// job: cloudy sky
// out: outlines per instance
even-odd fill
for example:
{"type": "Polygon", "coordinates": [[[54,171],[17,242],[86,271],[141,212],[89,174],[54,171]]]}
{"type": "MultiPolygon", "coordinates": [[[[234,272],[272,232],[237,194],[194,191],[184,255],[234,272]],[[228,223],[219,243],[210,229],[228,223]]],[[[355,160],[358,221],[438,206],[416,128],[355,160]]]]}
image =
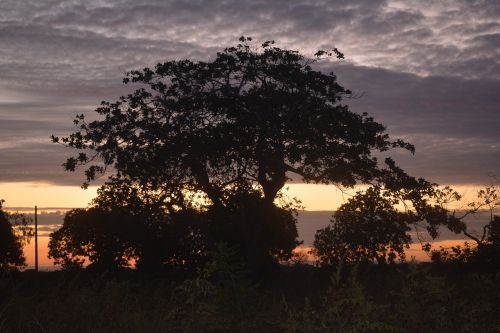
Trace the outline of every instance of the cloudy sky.
{"type": "Polygon", "coordinates": [[[81,174],[65,173],[59,165],[73,152],[50,143],[49,134],[65,135],[71,132],[73,115],[84,112],[93,118],[93,110],[101,100],[114,100],[130,88],[122,85],[121,80],[126,71],[173,59],[208,59],[223,47],[234,45],[240,35],[251,36],[258,41],[275,40],[280,47],[296,49],[310,56],[318,49],[338,48],[347,56],[344,62],[321,63],[321,69],[337,72],[341,84],[363,96],[348,102],[354,112],[367,112],[386,125],[393,136],[403,137],[416,145],[416,156],[403,152],[393,154],[399,163],[411,173],[444,184],[482,184],[490,182],[489,175],[500,173],[500,0],[413,1],[229,0],[144,1],[134,0],[101,1],[23,0],[0,0],[0,185],[15,182],[78,186],[83,178],[81,174]]]}

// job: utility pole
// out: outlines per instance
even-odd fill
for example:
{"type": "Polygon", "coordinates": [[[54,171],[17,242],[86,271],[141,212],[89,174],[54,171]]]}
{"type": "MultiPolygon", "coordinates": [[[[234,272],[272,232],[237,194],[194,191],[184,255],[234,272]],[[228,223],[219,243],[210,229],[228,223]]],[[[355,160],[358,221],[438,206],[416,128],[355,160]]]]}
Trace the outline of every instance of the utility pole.
{"type": "Polygon", "coordinates": [[[37,219],[37,207],[35,204],[35,271],[37,274],[38,270],[38,241],[37,224],[38,226],[37,219]]]}

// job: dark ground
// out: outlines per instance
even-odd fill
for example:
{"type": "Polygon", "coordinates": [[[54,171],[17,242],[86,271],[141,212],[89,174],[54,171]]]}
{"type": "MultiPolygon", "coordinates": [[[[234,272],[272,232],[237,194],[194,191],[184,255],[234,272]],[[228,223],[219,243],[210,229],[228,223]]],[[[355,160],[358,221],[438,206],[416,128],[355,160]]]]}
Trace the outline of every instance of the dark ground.
{"type": "Polygon", "coordinates": [[[260,281],[251,280],[246,272],[238,266],[218,263],[212,263],[195,273],[176,271],[145,273],[131,270],[111,273],[98,273],[87,270],[68,272],[5,272],[0,274],[0,332],[500,332],[500,273],[472,267],[420,264],[329,269],[320,269],[309,265],[281,266],[260,281]]]}

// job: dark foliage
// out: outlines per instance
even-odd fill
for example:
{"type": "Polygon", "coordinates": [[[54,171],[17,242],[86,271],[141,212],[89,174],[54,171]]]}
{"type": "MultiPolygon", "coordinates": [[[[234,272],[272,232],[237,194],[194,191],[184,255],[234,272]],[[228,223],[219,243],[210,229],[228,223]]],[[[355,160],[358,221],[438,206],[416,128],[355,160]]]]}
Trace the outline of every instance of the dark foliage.
{"type": "Polygon", "coordinates": [[[341,263],[359,263],[363,262],[394,263],[397,259],[404,262],[406,258],[404,252],[412,240],[408,232],[417,226],[426,229],[432,238],[437,238],[440,226],[448,226],[456,222],[456,218],[445,208],[449,196],[455,193],[449,188],[440,189],[437,185],[428,182],[422,179],[416,179],[399,171],[391,174],[386,180],[385,186],[376,185],[369,188],[365,191],[361,191],[351,198],[336,211],[330,225],[316,232],[313,251],[321,265],[335,265],[341,263]]]}
{"type": "Polygon", "coordinates": [[[98,189],[98,195],[93,201],[92,205],[111,212],[118,210],[125,212],[133,217],[135,221],[133,232],[127,236],[133,245],[138,268],[148,270],[158,269],[165,265],[182,265],[187,268],[196,266],[204,260],[206,249],[209,243],[209,223],[200,206],[196,206],[195,199],[186,202],[180,207],[174,207],[170,201],[166,199],[163,192],[155,190],[152,186],[141,185],[123,180],[110,182],[98,189]]]}
{"type": "MultiPolygon", "coordinates": [[[[413,146],[403,141],[390,139],[383,126],[366,115],[353,113],[340,101],[351,92],[338,84],[335,74],[315,71],[311,65],[324,58],[344,58],[337,49],[330,52],[319,51],[310,59],[296,51],[277,48],[272,41],[263,43],[259,48],[254,48],[250,38],[241,37],[239,44],[221,51],[209,62],[185,60],[160,63],[153,69],[146,68],[128,73],[123,82],[139,88],[113,103],[104,102],[95,110],[103,119],[88,122],[79,114],[74,121],[79,130],[65,138],[52,137],[53,141],[80,150],[79,154],[68,159],[64,165],[66,170],[73,171],[79,166],[86,166],[84,187],[110,167],[115,171],[97,199],[101,206],[117,200],[114,194],[119,193],[118,200],[140,199],[130,202],[124,201],[118,206],[132,206],[132,211],[142,211],[140,215],[144,225],[162,238],[168,229],[160,224],[174,219],[180,211],[192,211],[181,216],[199,216],[191,210],[206,213],[207,223],[196,223],[211,246],[220,240],[238,245],[245,257],[256,264],[290,257],[297,238],[293,209],[275,206],[274,201],[292,172],[308,182],[353,186],[358,183],[393,181],[407,175],[388,158],[382,167],[372,153],[398,147],[413,151],[413,146]],[[194,200],[201,193],[202,201],[194,200]]],[[[146,262],[146,252],[162,253],[161,244],[149,251],[146,246],[159,243],[156,239],[143,242],[140,261],[146,262]]],[[[164,262],[161,254],[156,262],[164,262]]]]}
{"type": "Polygon", "coordinates": [[[149,224],[141,217],[119,208],[108,210],[98,207],[93,207],[88,209],[78,209],[70,211],[66,214],[63,226],[51,235],[49,246],[49,257],[65,268],[74,268],[81,267],[87,259],[94,270],[113,270],[126,268],[135,262],[138,268],[147,270],[161,268],[165,263],[173,266],[181,265],[187,268],[197,264],[204,257],[203,248],[204,244],[200,239],[200,232],[195,223],[200,219],[197,212],[182,211],[172,216],[166,216],[167,220],[158,225],[149,224]]]}
{"type": "Polygon", "coordinates": [[[343,262],[350,263],[369,262],[374,261],[378,263],[392,263],[398,258],[404,261],[405,257],[404,250],[410,246],[411,238],[407,232],[411,230],[411,226],[416,220],[416,216],[410,212],[398,211],[396,206],[399,202],[398,198],[391,197],[376,186],[363,193],[359,193],[342,206],[335,212],[331,225],[319,230],[315,235],[314,248],[314,253],[322,265],[334,265],[343,262]]]}
{"type": "Polygon", "coordinates": [[[435,263],[441,264],[445,263],[450,264],[465,264],[478,265],[485,268],[492,268],[500,269],[500,216],[494,216],[490,223],[486,225],[487,233],[485,238],[482,242],[473,244],[466,242],[463,246],[459,245],[453,246],[450,248],[444,248],[442,247],[436,250],[429,250],[431,256],[431,260],[435,263]]]}
{"type": "MultiPolygon", "coordinates": [[[[446,226],[452,231],[458,234],[462,234],[470,240],[462,246],[459,245],[448,248],[432,249],[431,245],[427,244],[424,248],[431,256],[432,261],[436,263],[470,264],[493,268],[500,268],[500,217],[495,214],[500,206],[500,199],[497,187],[493,185],[485,188],[478,191],[476,201],[467,203],[468,209],[459,216],[456,212],[452,212],[446,226]],[[464,221],[466,217],[471,216],[484,209],[489,212],[490,218],[483,228],[482,233],[478,234],[470,230],[464,221]]],[[[454,197],[458,201],[462,199],[458,194],[454,197]]]]}
{"type": "Polygon", "coordinates": [[[197,267],[204,262],[209,250],[214,249],[217,243],[223,242],[237,249],[239,255],[247,260],[251,267],[257,270],[266,267],[270,268],[280,260],[289,260],[293,250],[297,245],[296,212],[292,204],[280,207],[267,203],[257,191],[232,193],[229,204],[223,211],[211,206],[206,210],[187,208],[171,212],[163,211],[161,206],[155,207],[131,188],[112,188],[108,185],[99,190],[99,195],[94,201],[95,207],[70,211],[66,216],[63,227],[51,235],[49,255],[59,264],[66,268],[81,266],[83,257],[88,258],[95,269],[114,269],[127,267],[132,259],[140,270],[160,269],[165,266],[182,266],[187,269],[197,267]]]}
{"type": "Polygon", "coordinates": [[[477,271],[464,270],[436,272],[423,265],[374,265],[351,269],[338,268],[332,275],[325,270],[312,267],[284,267],[269,279],[270,286],[253,286],[245,276],[244,270],[235,253],[226,247],[218,247],[209,260],[195,275],[185,276],[168,273],[164,275],[146,275],[137,271],[129,271],[101,274],[90,271],[78,272],[43,272],[35,276],[27,272],[0,276],[0,332],[245,332],[406,332],[410,333],[459,332],[497,332],[500,327],[500,283],[498,275],[477,271]]]}
{"type": "Polygon", "coordinates": [[[125,178],[142,183],[152,183],[170,195],[183,196],[181,190],[202,190],[215,205],[224,205],[224,188],[249,183],[258,183],[268,202],[272,202],[287,180],[287,171],[299,174],[306,182],[337,183],[348,186],[378,178],[381,172],[376,158],[371,156],[372,150],[385,151],[394,147],[402,147],[414,151],[412,146],[400,140],[391,141],[383,126],[367,116],[354,113],[339,101],[350,92],[339,85],[333,73],[327,74],[313,70],[311,64],[325,56],[343,58],[342,54],[336,50],[329,52],[320,51],[310,60],[296,51],[275,48],[274,42],[265,42],[257,52],[249,43],[251,39],[242,37],[239,45],[220,51],[212,62],[169,61],[150,69],[130,72],[123,82],[143,86],[114,103],[105,102],[95,111],[105,119],[87,123],[82,114],[74,120],[80,130],[63,139],[52,137],[54,141],[82,151],[78,156],[68,159],[64,165],[67,170],[74,171],[78,165],[90,165],[85,172],[89,182],[110,165],[117,170],[117,178],[125,178]],[[102,164],[94,164],[99,157],[102,164]]]}
{"type": "Polygon", "coordinates": [[[26,265],[24,255],[22,249],[24,244],[29,241],[32,235],[32,230],[28,225],[29,221],[23,214],[15,213],[13,214],[9,213],[2,209],[4,201],[0,199],[0,271],[6,269],[16,267],[21,267],[26,265]]]}
{"type": "Polygon", "coordinates": [[[296,224],[296,207],[292,202],[280,207],[269,203],[257,191],[235,192],[229,197],[228,204],[224,210],[218,210],[213,206],[207,211],[206,215],[211,224],[210,233],[216,243],[223,242],[237,249],[240,255],[245,259],[252,270],[256,271],[272,267],[281,260],[289,260],[292,256],[292,251],[301,243],[297,241],[298,234],[296,224]]]}
{"type": "Polygon", "coordinates": [[[68,212],[65,217],[63,226],[58,230],[51,234],[51,238],[49,244],[49,258],[54,259],[54,264],[59,264],[66,268],[77,267],[82,265],[86,258],[90,260],[92,266],[98,269],[117,269],[129,266],[129,261],[134,255],[132,245],[127,235],[133,234],[134,221],[127,215],[116,212],[107,212],[103,210],[95,208],[89,209],[75,209],[68,212]]]}

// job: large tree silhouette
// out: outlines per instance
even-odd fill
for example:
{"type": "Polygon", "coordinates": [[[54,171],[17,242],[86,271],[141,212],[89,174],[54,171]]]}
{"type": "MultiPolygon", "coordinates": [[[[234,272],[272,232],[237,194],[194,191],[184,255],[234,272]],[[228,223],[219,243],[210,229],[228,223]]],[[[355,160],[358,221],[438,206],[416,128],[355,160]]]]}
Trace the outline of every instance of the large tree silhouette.
{"type": "Polygon", "coordinates": [[[74,171],[78,165],[86,165],[87,182],[93,180],[109,166],[113,166],[117,177],[131,179],[140,183],[149,182],[163,188],[172,201],[181,202],[185,193],[179,190],[202,190],[216,206],[225,206],[225,188],[249,183],[259,185],[267,201],[272,202],[287,180],[287,174],[296,173],[306,182],[342,184],[348,186],[377,179],[380,175],[380,167],[372,152],[398,147],[414,151],[411,145],[400,140],[390,140],[383,126],[365,114],[359,115],[340,103],[350,92],[337,83],[336,75],[315,71],[311,65],[325,57],[344,58],[339,51],[328,52],[320,51],[312,58],[307,58],[298,52],[274,47],[273,42],[266,42],[256,51],[250,44],[251,38],[240,38],[241,43],[218,53],[213,61],[168,61],[153,68],[130,72],[123,82],[141,86],[130,94],[113,103],[105,102],[95,111],[105,118],[88,123],[81,114],[75,120],[78,131],[62,139],[53,136],[53,140],[82,151],[76,156],[68,159],[64,165],[67,170],[74,171]]]}

